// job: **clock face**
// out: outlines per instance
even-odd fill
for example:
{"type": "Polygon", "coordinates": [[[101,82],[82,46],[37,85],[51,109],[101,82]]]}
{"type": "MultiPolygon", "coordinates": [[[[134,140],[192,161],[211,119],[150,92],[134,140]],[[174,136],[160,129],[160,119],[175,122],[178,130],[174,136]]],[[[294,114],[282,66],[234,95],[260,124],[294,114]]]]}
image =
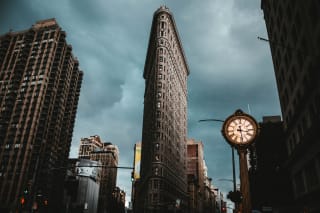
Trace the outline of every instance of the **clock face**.
{"type": "Polygon", "coordinates": [[[234,145],[247,145],[253,142],[257,135],[258,131],[258,125],[254,119],[250,116],[246,114],[242,114],[240,115],[233,115],[228,118],[225,122],[222,130],[223,134],[227,141],[233,144],[234,145]]]}

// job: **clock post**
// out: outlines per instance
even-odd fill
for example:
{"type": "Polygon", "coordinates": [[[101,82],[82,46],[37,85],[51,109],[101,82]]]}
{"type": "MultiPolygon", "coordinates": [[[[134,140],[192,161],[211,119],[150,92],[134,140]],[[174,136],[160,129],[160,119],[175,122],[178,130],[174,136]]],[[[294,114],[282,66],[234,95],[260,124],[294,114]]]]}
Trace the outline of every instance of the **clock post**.
{"type": "Polygon", "coordinates": [[[257,137],[259,133],[259,126],[255,119],[251,116],[243,112],[242,110],[238,109],[235,113],[228,117],[224,122],[222,129],[222,133],[227,142],[233,147],[237,149],[239,155],[240,173],[240,190],[242,195],[242,199],[240,207],[242,213],[251,213],[251,204],[250,193],[248,172],[247,159],[247,150],[249,146],[254,142],[257,137]]]}
{"type": "Polygon", "coordinates": [[[251,213],[251,206],[250,187],[248,173],[247,159],[246,154],[247,156],[247,149],[241,148],[239,149],[238,150],[239,157],[240,171],[240,189],[242,196],[242,200],[240,208],[241,208],[243,213],[251,213]]]}

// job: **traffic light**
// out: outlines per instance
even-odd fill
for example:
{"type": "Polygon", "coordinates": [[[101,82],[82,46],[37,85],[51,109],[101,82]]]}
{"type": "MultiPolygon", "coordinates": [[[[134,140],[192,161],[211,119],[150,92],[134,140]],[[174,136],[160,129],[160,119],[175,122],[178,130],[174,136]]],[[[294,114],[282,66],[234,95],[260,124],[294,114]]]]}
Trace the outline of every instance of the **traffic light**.
{"type": "Polygon", "coordinates": [[[22,195],[19,199],[19,208],[22,210],[26,209],[28,204],[27,203],[27,198],[23,196],[22,195]]]}
{"type": "Polygon", "coordinates": [[[233,191],[229,191],[228,195],[227,193],[227,198],[231,200],[232,201],[233,201],[234,193],[233,191]]]}
{"type": "Polygon", "coordinates": [[[46,198],[43,202],[44,206],[47,206],[48,204],[48,200],[46,198]]]}
{"type": "Polygon", "coordinates": [[[24,188],[23,192],[19,200],[20,205],[22,208],[26,208],[29,195],[29,191],[27,187],[25,188],[24,188]]]}
{"type": "Polygon", "coordinates": [[[243,197],[241,192],[240,191],[236,191],[234,194],[234,202],[240,203],[241,202],[242,202],[243,197]]]}
{"type": "Polygon", "coordinates": [[[23,192],[25,196],[26,195],[30,192],[29,191],[28,188],[25,188],[23,192]]]}
{"type": "Polygon", "coordinates": [[[26,201],[24,197],[22,197],[21,196],[20,201],[21,206],[25,206],[24,205],[26,201]]]}
{"type": "Polygon", "coordinates": [[[227,198],[236,203],[240,203],[242,201],[243,197],[241,192],[239,191],[230,191],[227,196],[227,198]]]}
{"type": "Polygon", "coordinates": [[[226,207],[222,207],[221,211],[223,212],[221,213],[226,213],[226,207]]]}

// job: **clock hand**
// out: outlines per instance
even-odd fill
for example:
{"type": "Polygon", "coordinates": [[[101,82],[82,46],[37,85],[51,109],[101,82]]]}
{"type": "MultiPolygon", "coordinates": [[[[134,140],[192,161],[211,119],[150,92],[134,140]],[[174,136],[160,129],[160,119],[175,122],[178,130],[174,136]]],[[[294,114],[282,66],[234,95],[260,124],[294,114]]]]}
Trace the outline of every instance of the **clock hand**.
{"type": "Polygon", "coordinates": [[[238,131],[240,132],[241,138],[241,143],[243,143],[243,138],[242,131],[245,131],[241,129],[241,126],[237,126],[239,127],[238,131]]]}
{"type": "Polygon", "coordinates": [[[250,132],[248,131],[252,130],[254,129],[250,129],[244,130],[240,128],[242,127],[238,127],[241,129],[237,129],[237,131],[242,132],[250,132]]]}

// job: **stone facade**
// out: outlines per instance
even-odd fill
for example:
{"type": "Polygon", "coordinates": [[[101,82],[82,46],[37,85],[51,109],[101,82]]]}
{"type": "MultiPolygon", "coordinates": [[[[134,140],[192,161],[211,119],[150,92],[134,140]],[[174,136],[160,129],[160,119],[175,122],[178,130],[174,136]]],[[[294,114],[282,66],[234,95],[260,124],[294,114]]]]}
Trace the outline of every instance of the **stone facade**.
{"type": "Polygon", "coordinates": [[[67,165],[81,84],[83,72],[79,70],[79,63],[72,53],[72,47],[66,43],[66,33],[62,30],[54,19],[50,19],[37,22],[28,30],[17,32],[9,32],[0,37],[0,166],[0,208],[15,210],[18,206],[18,200],[24,192],[28,192],[24,206],[30,208],[36,194],[40,194],[49,200],[49,207],[58,208],[61,203],[63,188],[58,186],[63,184],[65,169],[54,169],[67,165]]]}
{"type": "Polygon", "coordinates": [[[143,209],[148,212],[167,212],[174,211],[175,205],[177,201],[181,201],[181,208],[187,207],[187,186],[186,165],[187,121],[187,78],[189,71],[185,56],[182,48],[181,43],[173,17],[168,8],[161,6],[154,14],[151,30],[149,43],[143,76],[145,80],[144,109],[143,121],[142,142],[141,177],[139,183],[138,199],[136,203],[139,213],[143,209]]]}

